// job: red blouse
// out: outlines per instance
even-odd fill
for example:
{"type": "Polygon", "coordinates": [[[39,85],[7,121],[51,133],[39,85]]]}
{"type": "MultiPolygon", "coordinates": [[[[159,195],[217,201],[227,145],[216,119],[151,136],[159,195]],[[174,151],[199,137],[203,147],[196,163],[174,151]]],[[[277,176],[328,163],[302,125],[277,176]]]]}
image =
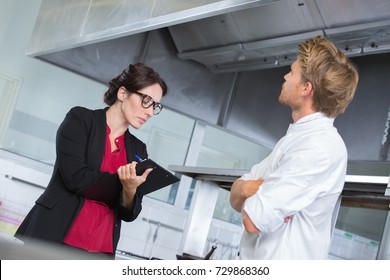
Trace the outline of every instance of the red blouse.
{"type": "MultiPolygon", "coordinates": [[[[113,240],[114,218],[115,220],[114,210],[109,208],[106,204],[97,201],[85,199],[85,202],[83,206],[66,236],[63,242],[67,244],[75,247],[84,249],[90,252],[98,252],[113,253],[113,240]]],[[[119,167],[127,164],[126,149],[125,150],[124,134],[115,139],[117,150],[111,152],[111,145],[109,137],[111,131],[108,125],[106,125],[106,142],[104,155],[100,170],[103,172],[108,172],[112,174],[116,173],[119,167]]]]}

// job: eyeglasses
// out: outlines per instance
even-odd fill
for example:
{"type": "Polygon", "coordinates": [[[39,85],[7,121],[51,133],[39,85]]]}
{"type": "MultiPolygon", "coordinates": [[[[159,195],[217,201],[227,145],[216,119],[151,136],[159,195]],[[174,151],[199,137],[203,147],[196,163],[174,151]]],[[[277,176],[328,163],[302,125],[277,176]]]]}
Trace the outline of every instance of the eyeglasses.
{"type": "MultiPolygon", "coordinates": [[[[154,115],[158,115],[161,111],[163,109],[163,105],[160,103],[154,101],[153,98],[148,95],[135,91],[131,92],[132,93],[134,93],[142,97],[141,102],[142,107],[146,109],[151,107],[152,105],[153,107],[153,113],[154,115]]],[[[127,89],[124,89],[129,93],[130,93],[127,89]]]]}

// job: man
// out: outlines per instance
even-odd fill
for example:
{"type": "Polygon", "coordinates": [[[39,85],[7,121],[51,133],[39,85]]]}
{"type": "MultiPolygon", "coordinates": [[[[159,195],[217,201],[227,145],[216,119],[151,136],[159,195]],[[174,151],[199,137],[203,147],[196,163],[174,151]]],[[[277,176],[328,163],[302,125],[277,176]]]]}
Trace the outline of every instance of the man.
{"type": "Polygon", "coordinates": [[[332,212],[344,185],[347,163],[347,152],[344,142],[333,125],[334,117],[343,112],[353,97],[358,83],[358,72],[349,59],[329,41],[319,35],[300,44],[296,61],[292,64],[290,72],[284,76],[285,80],[279,98],[279,102],[291,108],[293,121],[284,137],[278,142],[270,155],[261,162],[253,166],[251,171],[234,182],[231,190],[230,201],[232,208],[242,213],[243,224],[245,228],[240,245],[240,259],[326,259],[330,245],[332,212]]]}

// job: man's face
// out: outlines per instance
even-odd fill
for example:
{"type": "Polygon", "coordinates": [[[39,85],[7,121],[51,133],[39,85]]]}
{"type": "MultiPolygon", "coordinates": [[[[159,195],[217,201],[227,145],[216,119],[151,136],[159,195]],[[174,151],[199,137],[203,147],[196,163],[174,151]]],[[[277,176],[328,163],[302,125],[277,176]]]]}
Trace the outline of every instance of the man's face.
{"type": "Polygon", "coordinates": [[[282,86],[281,92],[279,98],[279,103],[289,106],[294,110],[299,109],[301,102],[301,94],[303,87],[300,65],[297,59],[291,66],[291,71],[284,76],[285,81],[282,86]]]}

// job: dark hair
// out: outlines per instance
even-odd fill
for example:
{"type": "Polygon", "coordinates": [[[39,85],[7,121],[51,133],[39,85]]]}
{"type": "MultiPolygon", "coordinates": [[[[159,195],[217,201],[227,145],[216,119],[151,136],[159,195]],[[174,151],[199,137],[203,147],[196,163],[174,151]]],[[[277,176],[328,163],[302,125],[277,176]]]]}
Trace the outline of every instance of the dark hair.
{"type": "Polygon", "coordinates": [[[124,69],[120,75],[114,78],[109,82],[109,86],[108,90],[104,94],[104,101],[107,105],[111,106],[116,102],[117,98],[117,92],[119,88],[123,86],[130,92],[134,92],[157,83],[161,86],[162,90],[162,96],[166,96],[168,88],[164,80],[160,77],[158,73],[151,68],[142,63],[137,63],[133,65],[131,63],[128,68],[124,69]]]}

